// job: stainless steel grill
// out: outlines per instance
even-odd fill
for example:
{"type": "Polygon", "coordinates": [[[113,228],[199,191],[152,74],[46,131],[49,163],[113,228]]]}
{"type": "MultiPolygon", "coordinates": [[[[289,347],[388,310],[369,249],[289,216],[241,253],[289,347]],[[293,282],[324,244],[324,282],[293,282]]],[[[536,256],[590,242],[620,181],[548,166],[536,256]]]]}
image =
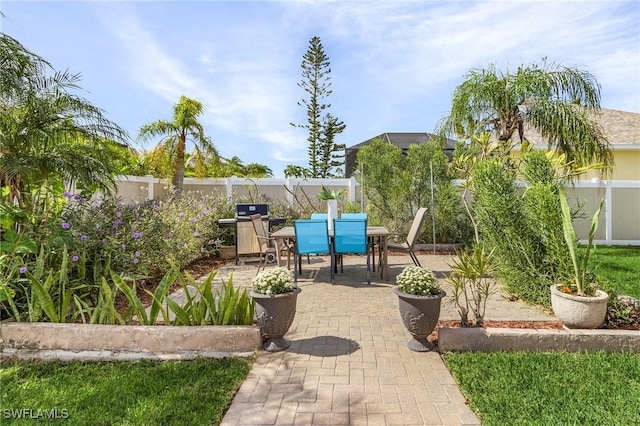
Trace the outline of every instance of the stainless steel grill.
{"type": "Polygon", "coordinates": [[[263,218],[268,218],[269,214],[269,208],[268,204],[254,203],[246,203],[242,204],[236,204],[236,218],[248,217],[254,214],[260,213],[263,218]]]}
{"type": "Polygon", "coordinates": [[[269,205],[261,203],[242,203],[236,205],[235,219],[222,219],[218,220],[218,226],[222,228],[231,228],[235,229],[236,242],[236,264],[240,255],[260,255],[260,249],[253,225],[249,218],[251,215],[259,213],[262,216],[263,224],[269,231],[272,225],[277,224],[283,224],[286,220],[279,218],[271,218],[269,215],[269,205]]]}

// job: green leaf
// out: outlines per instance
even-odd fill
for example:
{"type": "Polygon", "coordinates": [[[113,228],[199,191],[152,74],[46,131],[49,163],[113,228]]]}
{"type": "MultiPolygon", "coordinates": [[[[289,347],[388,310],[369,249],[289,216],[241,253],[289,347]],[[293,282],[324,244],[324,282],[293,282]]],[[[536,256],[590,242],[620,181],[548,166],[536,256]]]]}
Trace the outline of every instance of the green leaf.
{"type": "Polygon", "coordinates": [[[176,278],[176,272],[173,268],[165,274],[160,282],[156,288],[155,292],[151,294],[153,302],[150,310],[149,319],[151,322],[156,323],[158,314],[162,309],[162,305],[168,293],[170,286],[175,282],[176,278]]]}
{"type": "MultiPolygon", "coordinates": [[[[51,322],[58,323],[60,319],[56,311],[54,302],[51,296],[47,291],[40,281],[36,279],[30,274],[29,275],[30,281],[34,296],[34,302],[37,306],[41,307],[51,322]]],[[[52,280],[52,275],[50,274],[47,279],[47,281],[52,280]]]]}
{"type": "Polygon", "coordinates": [[[172,298],[167,298],[166,302],[169,308],[175,315],[175,319],[173,325],[191,325],[191,322],[189,316],[185,310],[176,302],[172,298]]]}
{"type": "Polygon", "coordinates": [[[574,269],[574,279],[579,293],[583,293],[583,288],[581,280],[581,274],[576,251],[576,239],[575,232],[573,228],[571,215],[567,199],[563,190],[560,190],[560,201],[563,224],[563,230],[564,238],[568,248],[574,269]]]}
{"type": "Polygon", "coordinates": [[[138,297],[135,291],[135,282],[132,287],[129,287],[125,281],[117,274],[112,272],[111,277],[114,283],[119,290],[124,294],[126,298],[129,303],[129,306],[137,317],[139,322],[144,325],[149,325],[149,319],[146,313],[144,306],[141,301],[138,297]]]}

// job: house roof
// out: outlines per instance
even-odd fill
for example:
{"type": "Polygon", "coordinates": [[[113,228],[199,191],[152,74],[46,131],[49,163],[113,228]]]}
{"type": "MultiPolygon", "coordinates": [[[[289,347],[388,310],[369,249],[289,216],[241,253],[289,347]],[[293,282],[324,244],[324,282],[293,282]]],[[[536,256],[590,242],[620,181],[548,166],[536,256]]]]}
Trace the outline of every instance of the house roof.
{"type": "MultiPolygon", "coordinates": [[[[436,137],[436,135],[424,132],[386,132],[345,149],[345,177],[351,177],[355,170],[357,159],[357,153],[359,149],[369,144],[375,139],[382,139],[391,144],[401,149],[403,153],[407,152],[410,145],[415,144],[420,144],[428,142],[436,137]]],[[[456,140],[448,139],[444,151],[451,158],[456,144],[456,140]]]]}
{"type": "MultiPolygon", "coordinates": [[[[640,145],[640,113],[629,112],[609,109],[600,109],[599,114],[595,113],[595,118],[602,128],[613,149],[622,148],[626,145],[640,145]]],[[[542,146],[546,147],[548,144],[548,140],[542,137],[538,131],[525,124],[524,135],[532,143],[537,146],[542,146]]],[[[517,132],[513,135],[515,140],[520,141],[517,132]]]]}
{"type": "MultiPolygon", "coordinates": [[[[435,135],[424,132],[386,132],[360,143],[347,148],[347,150],[357,150],[369,144],[375,139],[379,138],[385,140],[385,141],[398,147],[404,151],[412,144],[418,144],[427,142],[436,137],[435,135]]],[[[448,139],[446,149],[451,149],[455,148],[455,140],[448,139]]]]}

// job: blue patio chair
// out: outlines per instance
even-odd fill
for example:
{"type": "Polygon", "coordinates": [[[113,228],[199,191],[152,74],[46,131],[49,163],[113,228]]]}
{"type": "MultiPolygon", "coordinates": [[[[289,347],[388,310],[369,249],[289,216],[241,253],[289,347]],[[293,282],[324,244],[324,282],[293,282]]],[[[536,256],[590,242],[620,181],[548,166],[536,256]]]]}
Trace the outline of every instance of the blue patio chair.
{"type": "MultiPolygon", "coordinates": [[[[367,219],[367,213],[362,212],[358,213],[342,213],[341,216],[342,219],[367,219]]],[[[371,263],[372,267],[372,271],[375,272],[375,243],[374,238],[369,238],[369,247],[372,257],[371,263]]]]}
{"type": "MultiPolygon", "coordinates": [[[[369,243],[367,236],[367,219],[341,219],[334,219],[334,255],[351,254],[366,254],[367,260],[367,283],[371,284],[371,269],[369,243]]],[[[343,260],[340,255],[341,272],[343,272],[343,260]]]]}
{"type": "Polygon", "coordinates": [[[367,219],[367,213],[342,213],[341,216],[342,219],[367,219]]]}
{"type": "MultiPolygon", "coordinates": [[[[315,220],[323,220],[327,221],[328,219],[328,214],[326,213],[312,213],[310,219],[315,220]]],[[[313,254],[311,253],[310,253],[306,255],[308,264],[310,264],[310,254],[313,254]]],[[[301,274],[301,263],[299,267],[301,274]]]]}
{"type": "Polygon", "coordinates": [[[294,221],[295,240],[294,253],[294,282],[297,284],[299,256],[305,254],[326,254],[330,255],[331,263],[331,280],[333,283],[334,275],[334,258],[328,230],[327,221],[322,219],[299,219],[294,221]]]}

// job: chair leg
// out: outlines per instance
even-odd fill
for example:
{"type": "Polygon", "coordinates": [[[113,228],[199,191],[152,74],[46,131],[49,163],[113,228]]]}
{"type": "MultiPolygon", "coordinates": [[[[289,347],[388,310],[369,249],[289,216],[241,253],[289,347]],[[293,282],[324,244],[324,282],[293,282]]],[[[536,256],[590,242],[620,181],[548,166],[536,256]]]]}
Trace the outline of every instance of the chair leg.
{"type": "Polygon", "coordinates": [[[280,246],[277,241],[274,241],[275,245],[275,249],[277,262],[277,266],[280,267],[281,265],[281,255],[280,246]]]}
{"type": "Polygon", "coordinates": [[[298,256],[296,252],[295,251],[293,256],[294,262],[294,285],[297,287],[298,274],[297,261],[298,256]]]}
{"type": "Polygon", "coordinates": [[[413,261],[416,266],[421,267],[421,265],[417,257],[413,251],[409,251],[410,255],[413,261]]]}
{"type": "Polygon", "coordinates": [[[331,282],[334,283],[335,283],[335,274],[334,267],[336,267],[336,262],[335,255],[331,249],[330,254],[331,267],[330,270],[331,282]]]}
{"type": "Polygon", "coordinates": [[[367,282],[370,286],[371,282],[371,275],[370,260],[369,253],[367,250],[367,282]]]}

